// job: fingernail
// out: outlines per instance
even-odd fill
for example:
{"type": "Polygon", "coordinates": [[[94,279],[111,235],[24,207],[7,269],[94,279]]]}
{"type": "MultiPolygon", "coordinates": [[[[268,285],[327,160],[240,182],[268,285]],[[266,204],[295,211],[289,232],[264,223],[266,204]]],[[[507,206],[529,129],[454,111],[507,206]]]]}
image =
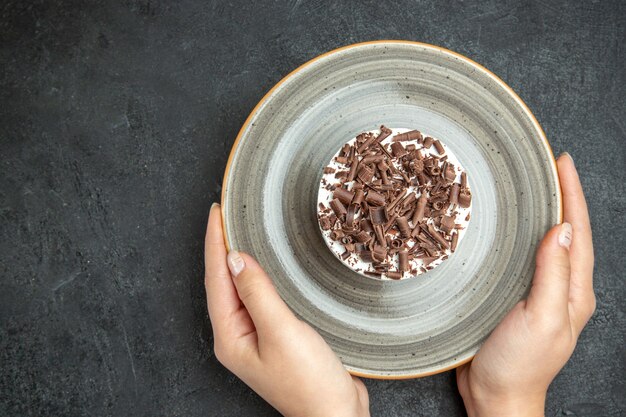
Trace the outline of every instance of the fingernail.
{"type": "Polygon", "coordinates": [[[564,222],[566,223],[562,223],[560,231],[558,237],[558,241],[559,245],[567,249],[569,249],[571,245],[572,235],[572,227],[570,223],[564,222]]]}
{"type": "Polygon", "coordinates": [[[228,253],[227,258],[227,263],[231,273],[234,276],[238,276],[245,267],[245,263],[239,252],[233,250],[228,253]]]}
{"type": "Polygon", "coordinates": [[[219,206],[219,203],[215,202],[213,202],[211,206],[211,211],[214,207],[219,206]]]}
{"type": "Polygon", "coordinates": [[[559,156],[564,156],[569,158],[573,164],[574,162],[572,157],[568,152],[564,152],[559,156]]]}

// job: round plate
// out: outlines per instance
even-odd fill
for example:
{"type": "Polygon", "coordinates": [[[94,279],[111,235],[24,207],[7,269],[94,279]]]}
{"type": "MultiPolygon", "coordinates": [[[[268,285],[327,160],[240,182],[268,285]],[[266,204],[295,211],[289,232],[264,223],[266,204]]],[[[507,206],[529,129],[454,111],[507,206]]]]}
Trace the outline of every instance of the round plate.
{"type": "Polygon", "coordinates": [[[299,317],[319,331],[352,374],[375,378],[409,378],[441,372],[469,361],[503,316],[528,292],[533,274],[535,249],[544,232],[561,220],[561,199],[554,157],[540,125],[519,97],[500,79],[480,65],[456,53],[431,45],[401,41],[380,41],[353,45],[324,54],[301,66],[276,85],[254,109],[238,135],[225,171],[222,200],[225,235],[228,246],[254,255],[270,275],[283,299],[299,317]],[[346,267],[329,251],[322,238],[316,221],[316,198],[323,167],[341,145],[360,132],[377,128],[382,125],[428,131],[451,148],[467,171],[473,195],[472,218],[466,235],[456,252],[443,265],[417,278],[395,282],[366,279],[346,267]]]}

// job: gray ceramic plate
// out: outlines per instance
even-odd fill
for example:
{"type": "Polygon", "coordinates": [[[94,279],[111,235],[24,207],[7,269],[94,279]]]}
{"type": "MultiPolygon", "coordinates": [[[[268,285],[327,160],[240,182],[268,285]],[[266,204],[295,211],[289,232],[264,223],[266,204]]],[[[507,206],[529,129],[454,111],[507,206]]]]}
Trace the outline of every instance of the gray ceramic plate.
{"type": "Polygon", "coordinates": [[[398,41],[385,41],[352,45],[317,57],[288,75],[261,100],[243,126],[234,145],[225,173],[222,201],[227,245],[253,254],[267,270],[284,300],[297,315],[317,329],[353,374],[376,378],[409,378],[445,371],[471,359],[496,324],[527,292],[532,278],[534,251],[543,234],[561,219],[561,198],[554,158],[541,127],[519,97],[502,81],[480,65],[453,52],[426,44],[398,41]],[[456,154],[467,171],[473,195],[472,221],[458,250],[444,264],[425,275],[397,282],[383,282],[365,278],[349,270],[329,251],[322,238],[316,220],[316,196],[322,168],[341,145],[360,132],[381,126],[422,129],[442,140],[456,154]]]}

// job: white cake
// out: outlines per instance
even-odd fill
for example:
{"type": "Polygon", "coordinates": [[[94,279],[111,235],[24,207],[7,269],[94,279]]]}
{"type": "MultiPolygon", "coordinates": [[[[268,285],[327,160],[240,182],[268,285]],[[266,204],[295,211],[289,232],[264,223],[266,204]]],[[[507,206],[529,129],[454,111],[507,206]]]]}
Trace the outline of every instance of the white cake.
{"type": "MultiPolygon", "coordinates": [[[[394,155],[390,148],[391,143],[401,143],[405,149],[409,145],[413,145],[425,158],[436,157],[443,159],[454,166],[448,169],[448,182],[452,176],[452,169],[454,169],[454,178],[453,183],[460,183],[463,170],[459,160],[455,156],[444,144],[438,141],[437,146],[446,152],[439,154],[435,146],[431,145],[427,150],[421,143],[422,139],[403,141],[394,141],[393,138],[400,134],[412,131],[408,129],[400,129],[390,128],[391,134],[380,142],[390,155],[394,155]]],[[[357,181],[348,181],[344,178],[339,178],[335,176],[338,172],[347,170],[347,165],[336,160],[342,154],[343,146],[330,161],[320,183],[318,198],[318,217],[330,213],[330,203],[333,198],[333,188],[341,183],[347,191],[353,191],[357,181]],[[321,211],[321,206],[327,210],[321,211]]],[[[325,241],[329,248],[341,262],[356,272],[369,277],[378,276],[382,279],[390,279],[386,272],[381,272],[381,267],[377,271],[372,262],[363,260],[361,256],[356,252],[348,254],[343,243],[331,238],[333,230],[337,230],[340,222],[336,221],[331,230],[324,230],[320,224],[320,229],[325,241]]],[[[422,220],[422,229],[431,226],[451,244],[453,234],[457,232],[456,247],[460,244],[470,219],[471,205],[464,207],[448,202],[450,206],[444,211],[446,216],[454,215],[454,230],[448,234],[436,225],[436,219],[427,217],[422,220]]],[[[401,278],[404,279],[424,273],[438,266],[453,253],[451,249],[440,246],[440,250],[435,259],[427,254],[412,257],[408,262],[408,270],[403,272],[401,278]]],[[[400,250],[407,251],[416,250],[416,255],[422,251],[414,247],[419,240],[415,237],[404,238],[397,239],[405,242],[400,250]]],[[[390,162],[397,171],[403,171],[409,179],[413,181],[413,176],[403,168],[401,160],[394,158],[390,159],[386,156],[385,161],[390,162]]],[[[386,261],[380,263],[387,264],[390,271],[398,271],[398,254],[387,255],[386,261]]],[[[421,195],[418,185],[413,184],[407,187],[406,196],[415,192],[415,199],[410,199],[415,202],[421,195]]],[[[394,225],[386,232],[385,237],[392,236],[399,237],[399,225],[394,225]]],[[[368,215],[359,209],[354,218],[355,224],[368,215]]],[[[381,130],[365,131],[377,137],[381,134],[381,130]]],[[[419,230],[420,238],[431,237],[432,235],[419,230]]],[[[346,143],[351,146],[358,142],[356,137],[346,143]]],[[[461,193],[469,194],[469,187],[465,179],[466,186],[461,193]]],[[[430,142],[430,137],[421,131],[422,137],[430,142]]],[[[448,186],[448,196],[452,193],[450,183],[446,182],[448,186]]],[[[409,221],[409,227],[414,230],[416,225],[409,221]]],[[[381,149],[374,141],[373,149],[381,149]]],[[[362,190],[371,192],[369,187],[365,186],[362,190]]],[[[397,274],[390,274],[396,279],[400,278],[397,274]]],[[[439,163],[438,159],[434,158],[430,160],[439,163]]],[[[373,241],[378,241],[374,232],[373,241]]],[[[450,218],[445,218],[448,226],[450,218]]],[[[371,181],[377,180],[375,175],[371,181]]],[[[380,170],[374,170],[381,175],[380,170]]],[[[356,155],[356,159],[363,159],[356,155]]]]}

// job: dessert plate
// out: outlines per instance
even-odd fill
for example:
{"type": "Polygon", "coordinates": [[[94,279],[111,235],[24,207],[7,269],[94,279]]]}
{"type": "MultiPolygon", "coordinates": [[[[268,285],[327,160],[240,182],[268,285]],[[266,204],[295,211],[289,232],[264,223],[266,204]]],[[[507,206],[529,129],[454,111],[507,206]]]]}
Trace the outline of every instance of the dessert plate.
{"type": "Polygon", "coordinates": [[[227,246],[253,254],[272,278],[279,293],[295,314],[315,328],[326,340],[352,374],[374,378],[412,378],[448,370],[470,360],[504,315],[528,293],[534,268],[534,252],[543,234],[553,225],[561,221],[561,198],[555,161],[543,131],[526,105],[504,82],[482,66],[454,52],[432,45],[403,41],[378,41],[347,46],[317,57],[292,72],[267,93],[248,117],[233,146],[224,175],[222,207],[227,246]],[[362,131],[377,129],[381,125],[422,130],[442,140],[457,156],[467,172],[472,193],[472,218],[461,246],[444,264],[414,279],[390,281],[367,279],[342,264],[326,247],[317,223],[317,193],[324,166],[342,144],[362,131]]]}

